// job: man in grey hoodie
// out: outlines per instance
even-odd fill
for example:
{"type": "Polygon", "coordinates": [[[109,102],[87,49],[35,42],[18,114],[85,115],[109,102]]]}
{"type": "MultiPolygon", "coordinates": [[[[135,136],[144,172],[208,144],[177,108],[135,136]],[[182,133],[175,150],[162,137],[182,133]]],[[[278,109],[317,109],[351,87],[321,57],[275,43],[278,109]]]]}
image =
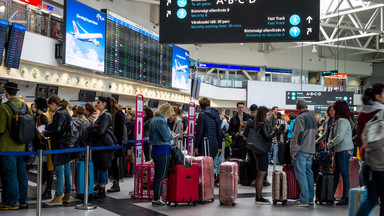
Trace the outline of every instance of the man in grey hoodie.
{"type": "Polygon", "coordinates": [[[314,183],[312,169],[312,158],[315,153],[315,138],[317,131],[317,126],[315,118],[311,115],[307,109],[306,100],[298,100],[296,104],[296,108],[299,114],[295,121],[294,129],[291,140],[290,149],[290,154],[292,158],[294,165],[295,174],[298,181],[301,192],[298,200],[291,204],[297,206],[306,207],[310,204],[313,205],[314,191],[314,183]]]}

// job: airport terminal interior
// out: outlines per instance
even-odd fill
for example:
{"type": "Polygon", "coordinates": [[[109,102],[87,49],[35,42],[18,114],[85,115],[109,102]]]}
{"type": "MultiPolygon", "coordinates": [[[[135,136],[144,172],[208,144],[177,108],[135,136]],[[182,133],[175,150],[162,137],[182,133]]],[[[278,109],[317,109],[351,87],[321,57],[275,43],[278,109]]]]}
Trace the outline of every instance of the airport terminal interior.
{"type": "MultiPolygon", "coordinates": [[[[6,88],[18,89],[16,98],[30,106],[39,98],[47,99],[53,96],[68,100],[70,107],[96,103],[104,96],[115,99],[124,114],[135,113],[137,117],[136,128],[142,127],[142,110],[144,106],[154,111],[166,103],[176,106],[188,118],[186,135],[194,135],[195,123],[204,107],[200,106],[199,99],[208,98],[211,107],[216,109],[221,117],[238,117],[238,102],[244,102],[244,113],[251,113],[251,105],[266,106],[271,114],[272,107],[277,107],[283,119],[288,122],[292,113],[299,114],[295,106],[299,99],[305,99],[310,113],[321,121],[325,121],[328,105],[340,100],[345,101],[353,117],[357,117],[363,106],[362,98],[364,91],[376,83],[384,83],[384,0],[133,0],[0,0],[0,50],[2,54],[0,70],[0,104],[7,102],[6,88]],[[18,85],[10,87],[6,84],[12,83],[18,85]]],[[[153,206],[152,199],[132,198],[135,194],[135,174],[120,179],[120,192],[106,193],[106,197],[99,199],[89,198],[89,203],[98,207],[91,210],[79,210],[74,207],[84,203],[77,196],[73,185],[72,202],[54,207],[44,205],[50,200],[42,200],[41,211],[37,211],[38,160],[28,164],[28,209],[0,211],[0,215],[71,215],[75,216],[118,215],[253,215],[351,215],[348,205],[340,206],[316,203],[306,208],[290,206],[295,199],[288,200],[288,204],[255,205],[255,186],[239,184],[235,205],[219,205],[219,182],[214,186],[214,201],[195,205],[181,204],[177,206],[153,206]]],[[[271,185],[263,187],[262,197],[272,200],[272,178],[275,169],[272,164],[273,159],[269,161],[267,178],[271,185]]],[[[52,198],[57,184],[57,175],[53,174],[52,198]]],[[[147,138],[132,128],[133,137],[147,138]]],[[[75,180],[75,163],[71,162],[73,184],[75,180]]],[[[380,203],[373,210],[373,215],[380,215],[380,203]]],[[[107,190],[113,185],[113,177],[109,176],[107,190]]],[[[276,170],[281,171],[284,167],[278,163],[276,170]]],[[[237,158],[238,164],[246,158],[237,158]]],[[[147,182],[141,184],[147,188],[147,182]]]]}

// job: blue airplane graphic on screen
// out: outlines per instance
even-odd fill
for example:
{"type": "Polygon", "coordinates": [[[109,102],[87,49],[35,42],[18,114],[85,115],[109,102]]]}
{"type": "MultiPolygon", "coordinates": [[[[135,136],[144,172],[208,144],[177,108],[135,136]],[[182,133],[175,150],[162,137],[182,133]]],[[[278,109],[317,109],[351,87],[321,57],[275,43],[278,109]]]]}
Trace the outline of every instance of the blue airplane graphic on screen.
{"type": "Polygon", "coordinates": [[[186,68],[187,70],[188,65],[184,65],[182,66],[177,60],[176,58],[175,60],[175,66],[177,71],[180,71],[186,73],[186,68]]]}
{"type": "Polygon", "coordinates": [[[103,39],[103,35],[100,33],[88,33],[85,29],[81,27],[79,23],[76,25],[75,21],[71,21],[73,22],[74,32],[71,32],[72,35],[74,35],[74,38],[85,42],[93,42],[97,47],[100,44],[98,40],[99,40],[103,39]],[[81,28],[84,33],[80,33],[77,27],[77,25],[81,28]]]}

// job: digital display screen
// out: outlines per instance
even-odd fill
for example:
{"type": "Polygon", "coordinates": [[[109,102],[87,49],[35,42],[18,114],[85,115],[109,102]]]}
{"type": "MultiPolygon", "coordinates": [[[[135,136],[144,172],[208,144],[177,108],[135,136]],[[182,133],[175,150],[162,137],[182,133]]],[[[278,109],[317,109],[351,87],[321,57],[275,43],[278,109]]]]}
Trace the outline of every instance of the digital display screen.
{"type": "Polygon", "coordinates": [[[5,67],[14,68],[18,69],[19,67],[20,59],[23,45],[26,28],[27,27],[14,23],[13,23],[11,28],[11,32],[9,38],[8,44],[5,57],[5,67]]]}
{"type": "MultiPolygon", "coordinates": [[[[4,48],[5,44],[7,40],[8,24],[9,24],[8,21],[2,20],[0,20],[0,52],[1,56],[3,56],[4,48]]],[[[0,66],[2,63],[2,58],[0,58],[0,66]]]]}
{"type": "Polygon", "coordinates": [[[105,14],[87,6],[74,0],[65,0],[65,38],[64,47],[65,45],[64,63],[67,64],[97,71],[104,72],[105,41],[105,14]]]}
{"type": "Polygon", "coordinates": [[[160,44],[159,39],[157,35],[130,21],[111,12],[107,11],[106,30],[106,48],[105,73],[119,76],[167,87],[171,87],[172,78],[171,74],[172,68],[172,45],[160,44]]]}
{"type": "Polygon", "coordinates": [[[175,88],[181,89],[188,90],[189,76],[189,51],[187,51],[179,47],[175,46],[173,46],[173,50],[172,69],[172,87],[175,88]]]}
{"type": "Polygon", "coordinates": [[[286,94],[286,104],[289,105],[296,105],[297,100],[303,99],[305,100],[307,105],[326,105],[333,104],[338,100],[343,100],[347,102],[349,106],[355,105],[353,100],[354,96],[353,92],[332,92],[310,91],[287,91],[286,94]]]}
{"type": "Polygon", "coordinates": [[[293,1],[281,0],[162,0],[160,3],[160,43],[223,43],[246,42],[286,42],[315,41],[319,41],[320,7],[320,0],[297,0],[293,1]]]}

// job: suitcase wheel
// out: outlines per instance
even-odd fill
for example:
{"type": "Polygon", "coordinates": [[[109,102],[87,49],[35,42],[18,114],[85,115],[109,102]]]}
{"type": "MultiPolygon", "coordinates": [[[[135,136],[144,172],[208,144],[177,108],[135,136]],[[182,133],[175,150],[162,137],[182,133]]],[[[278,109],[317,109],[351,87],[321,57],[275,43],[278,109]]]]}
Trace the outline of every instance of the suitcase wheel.
{"type": "Polygon", "coordinates": [[[212,198],[211,201],[214,202],[214,198],[212,198]]]}
{"type": "Polygon", "coordinates": [[[196,206],[197,202],[198,201],[194,201],[193,204],[193,206],[196,206]]]}
{"type": "Polygon", "coordinates": [[[236,204],[237,203],[232,203],[232,206],[235,206],[236,204]]]}
{"type": "Polygon", "coordinates": [[[224,203],[222,202],[220,202],[221,207],[224,203]]]}
{"type": "Polygon", "coordinates": [[[276,205],[278,201],[277,200],[273,200],[273,204],[276,205]]]}
{"type": "Polygon", "coordinates": [[[284,200],[282,203],[282,205],[285,205],[283,206],[287,205],[287,200],[284,200]]]}
{"type": "Polygon", "coordinates": [[[178,203],[176,203],[175,202],[174,207],[177,207],[178,203]]]}

